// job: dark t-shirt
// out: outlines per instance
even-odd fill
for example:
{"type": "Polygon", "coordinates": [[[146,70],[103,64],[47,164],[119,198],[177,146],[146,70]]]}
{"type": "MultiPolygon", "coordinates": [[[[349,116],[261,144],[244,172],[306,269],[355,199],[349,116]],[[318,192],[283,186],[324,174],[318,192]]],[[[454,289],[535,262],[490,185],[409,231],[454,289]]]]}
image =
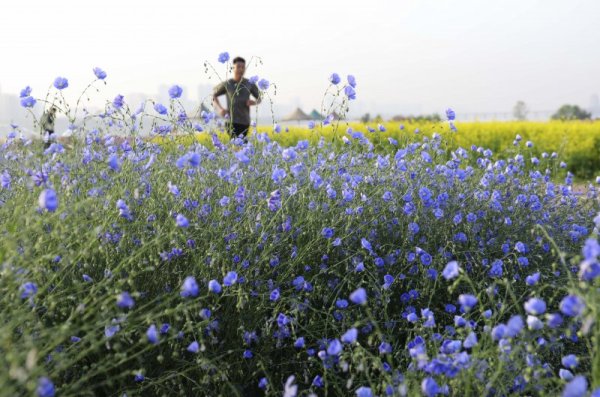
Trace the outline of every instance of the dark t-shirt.
{"type": "Polygon", "coordinates": [[[54,125],[55,115],[49,111],[45,112],[44,112],[40,120],[41,133],[42,132],[49,131],[53,132],[54,130],[54,125]]]}
{"type": "Polygon", "coordinates": [[[246,102],[250,99],[250,95],[257,99],[259,98],[259,91],[257,85],[250,82],[247,78],[243,78],[239,83],[232,78],[218,84],[214,89],[213,96],[220,96],[226,94],[227,102],[227,107],[229,110],[230,117],[233,123],[248,125],[250,125],[250,109],[246,102]]]}

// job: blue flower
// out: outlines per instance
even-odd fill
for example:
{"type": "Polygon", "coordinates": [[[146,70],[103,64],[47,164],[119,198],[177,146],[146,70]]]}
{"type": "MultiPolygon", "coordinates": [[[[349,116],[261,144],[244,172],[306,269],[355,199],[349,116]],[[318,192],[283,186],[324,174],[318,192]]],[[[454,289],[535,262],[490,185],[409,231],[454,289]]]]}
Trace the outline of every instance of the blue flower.
{"type": "Polygon", "coordinates": [[[332,73],[329,78],[329,80],[332,84],[336,85],[341,81],[340,76],[336,73],[332,73]]]}
{"type": "Polygon", "coordinates": [[[600,276],[600,264],[593,260],[587,260],[587,259],[580,263],[580,269],[578,274],[580,279],[586,281],[591,281],[600,276]]]}
{"type": "Polygon", "coordinates": [[[284,169],[276,167],[273,170],[271,178],[276,183],[281,183],[285,178],[287,175],[284,169]]]}
{"type": "Polygon", "coordinates": [[[188,345],[187,350],[192,353],[196,353],[199,351],[200,347],[197,341],[194,341],[188,345]]]}
{"type": "Polygon", "coordinates": [[[465,348],[469,349],[477,345],[478,341],[476,334],[474,332],[470,332],[468,336],[466,337],[464,342],[463,345],[465,348]]]}
{"type": "Polygon", "coordinates": [[[560,379],[567,381],[571,381],[574,377],[573,373],[570,371],[562,368],[560,369],[559,370],[559,375],[560,379]]]}
{"type": "Polygon", "coordinates": [[[238,279],[238,276],[236,272],[234,271],[229,271],[225,277],[224,276],[223,283],[224,285],[229,287],[236,283],[238,279]]]}
{"type": "Polygon", "coordinates": [[[563,366],[569,369],[573,369],[577,367],[578,363],[578,359],[576,355],[572,354],[570,354],[562,357],[561,362],[563,366]]]}
{"type": "Polygon", "coordinates": [[[207,320],[211,317],[211,313],[210,309],[206,308],[202,308],[204,309],[201,309],[199,314],[200,316],[203,320],[207,320]]]}
{"type": "Polygon", "coordinates": [[[68,81],[66,78],[62,77],[58,77],[55,79],[53,84],[56,89],[60,90],[64,89],[68,87],[68,81]]]}
{"type": "Polygon", "coordinates": [[[283,397],[296,397],[297,393],[298,385],[294,384],[295,380],[295,376],[294,375],[290,375],[287,379],[285,384],[284,387],[284,392],[283,397]]]}
{"type": "Polygon", "coordinates": [[[356,80],[354,76],[352,75],[348,75],[347,78],[348,83],[351,87],[356,88],[356,80]]]}
{"type": "Polygon", "coordinates": [[[277,301],[280,297],[280,293],[279,289],[274,289],[270,294],[270,300],[273,301],[277,301]]]}
{"type": "Polygon", "coordinates": [[[358,330],[355,328],[349,328],[341,337],[341,341],[344,343],[348,343],[350,344],[355,343],[358,335],[358,330]]]}
{"type": "Polygon", "coordinates": [[[321,234],[324,238],[329,239],[331,239],[334,235],[334,231],[332,228],[326,227],[324,229],[323,227],[321,234]]]}
{"type": "Polygon", "coordinates": [[[585,308],[585,303],[578,296],[574,295],[568,295],[562,299],[559,305],[561,312],[566,315],[572,317],[577,317],[582,313],[585,308]]]}
{"type": "Polygon", "coordinates": [[[450,108],[449,108],[447,109],[446,110],[446,116],[449,121],[451,121],[455,120],[456,115],[454,111],[450,108]]]}
{"type": "Polygon", "coordinates": [[[383,355],[384,354],[388,354],[392,353],[392,346],[387,342],[382,342],[379,347],[379,353],[383,355]]]}
{"type": "Polygon", "coordinates": [[[515,250],[519,253],[526,253],[527,251],[526,245],[520,241],[515,244],[515,250]]]}
{"type": "Polygon", "coordinates": [[[412,222],[408,224],[409,232],[412,234],[416,234],[419,232],[420,228],[418,224],[414,222],[412,222]]]}
{"type": "MultiPolygon", "coordinates": [[[[392,275],[386,274],[384,277],[384,283],[382,287],[385,289],[389,289],[389,287],[393,284],[394,280],[394,278],[392,275]]],[[[379,259],[381,258],[376,258],[379,259]]]]}
{"type": "Polygon", "coordinates": [[[316,386],[317,387],[323,387],[324,384],[321,376],[317,374],[313,380],[312,385],[316,386]]]}
{"type": "Polygon", "coordinates": [[[538,315],[543,314],[546,310],[546,304],[543,299],[535,298],[530,298],[529,300],[524,303],[524,307],[527,313],[533,315],[538,315]]]}
{"type": "Polygon", "coordinates": [[[332,356],[336,356],[340,354],[340,353],[343,349],[343,345],[342,344],[338,339],[334,339],[328,344],[327,349],[327,354],[332,356]]]}
{"type": "Polygon", "coordinates": [[[135,303],[133,298],[131,296],[127,291],[125,291],[118,295],[117,300],[117,306],[120,308],[126,308],[130,309],[134,307],[135,303]]]}
{"type": "Polygon", "coordinates": [[[20,93],[20,98],[24,98],[30,96],[32,91],[31,87],[29,86],[27,86],[21,90],[20,93]]]}
{"type": "Polygon", "coordinates": [[[264,91],[268,90],[268,89],[270,85],[269,81],[263,78],[259,80],[258,85],[259,88],[264,91]]]}
{"type": "Polygon", "coordinates": [[[147,336],[148,341],[152,344],[157,344],[158,342],[158,332],[156,327],[153,323],[147,330],[146,334],[147,336]]]}
{"type": "Polygon", "coordinates": [[[50,379],[46,377],[42,377],[38,379],[36,391],[38,397],[54,397],[55,395],[55,389],[54,385],[50,379]]]}
{"type": "Polygon", "coordinates": [[[514,315],[516,316],[512,316],[506,324],[506,334],[509,336],[513,338],[517,336],[520,333],[524,326],[523,318],[519,315],[514,315]]]}
{"type": "Polygon", "coordinates": [[[305,346],[305,342],[304,337],[298,337],[294,343],[294,347],[297,348],[303,348],[305,346]]]}
{"type": "Polygon", "coordinates": [[[543,329],[544,325],[541,320],[537,317],[533,315],[528,315],[526,321],[529,329],[532,330],[538,330],[543,329]]]}
{"type": "Polygon", "coordinates": [[[47,188],[42,191],[39,197],[38,202],[40,208],[45,209],[50,212],[54,212],[58,206],[58,198],[56,193],[52,188],[47,188]]]}
{"type": "Polygon", "coordinates": [[[170,98],[174,99],[179,98],[181,97],[183,90],[179,85],[173,85],[168,91],[170,98]]]}
{"type": "Polygon", "coordinates": [[[346,96],[347,96],[349,100],[355,100],[356,98],[356,93],[355,89],[351,86],[347,86],[344,88],[344,92],[346,96]]]}
{"type": "Polygon", "coordinates": [[[118,162],[118,157],[116,154],[112,154],[107,161],[107,163],[112,170],[115,171],[119,171],[120,169],[119,160],[118,162]]]}
{"type": "Polygon", "coordinates": [[[356,397],[373,397],[373,392],[372,394],[371,388],[364,386],[360,386],[356,391],[356,397]]]}
{"type": "Polygon", "coordinates": [[[461,311],[462,309],[465,313],[469,311],[477,304],[478,300],[474,295],[468,294],[462,294],[460,295],[459,296],[458,301],[461,306],[461,311]]]}
{"type": "Polygon", "coordinates": [[[106,72],[100,68],[99,67],[95,67],[93,70],[94,73],[98,80],[104,80],[107,76],[106,72]]]}
{"type": "Polygon", "coordinates": [[[194,277],[193,276],[189,276],[187,277],[186,277],[182,285],[181,289],[180,296],[185,297],[196,297],[199,293],[199,287],[194,277]]]}
{"type": "Polygon", "coordinates": [[[492,264],[489,274],[492,277],[501,277],[503,274],[503,263],[501,260],[497,259],[492,264]]]}
{"type": "Polygon", "coordinates": [[[350,301],[356,304],[364,305],[367,301],[367,296],[366,291],[364,288],[360,287],[351,293],[349,297],[350,301]]]}
{"type": "Polygon", "coordinates": [[[141,382],[145,380],[145,376],[143,374],[139,373],[136,373],[134,377],[134,381],[139,382],[141,382]]]}
{"type": "Polygon", "coordinates": [[[183,215],[182,214],[178,214],[176,217],[176,224],[177,226],[182,228],[186,228],[189,226],[189,222],[187,218],[183,215]]]}
{"type": "Polygon", "coordinates": [[[526,283],[528,286],[532,286],[537,284],[540,278],[540,273],[538,272],[535,273],[526,277],[526,283]]]}
{"type": "Polygon", "coordinates": [[[258,385],[259,388],[264,389],[266,388],[268,384],[268,380],[264,377],[260,379],[258,385]]]}
{"type": "Polygon", "coordinates": [[[453,279],[459,275],[459,269],[458,262],[454,261],[450,261],[445,267],[442,273],[442,276],[447,280],[453,279]]]}
{"type": "Polygon", "coordinates": [[[113,100],[113,106],[118,109],[122,108],[124,104],[124,96],[122,95],[117,95],[113,100]]]}
{"type": "Polygon", "coordinates": [[[168,111],[167,112],[167,108],[163,105],[159,103],[156,103],[154,106],[154,110],[158,113],[162,115],[166,115],[168,111]]]}
{"type": "Polygon", "coordinates": [[[365,238],[361,238],[361,244],[362,248],[370,252],[373,252],[371,243],[366,239],[365,238]]]}
{"type": "Polygon", "coordinates": [[[588,384],[586,379],[583,375],[578,375],[573,378],[565,387],[562,394],[563,397],[582,397],[586,396],[587,392],[588,384]]]}
{"type": "Polygon", "coordinates": [[[582,253],[584,257],[585,260],[596,260],[596,259],[600,254],[600,244],[599,244],[597,239],[593,238],[588,238],[585,243],[582,249],[582,253]]]}
{"type": "Polygon", "coordinates": [[[556,328],[560,326],[563,322],[563,320],[562,316],[558,313],[550,313],[546,315],[547,323],[550,328],[556,328]]]}
{"type": "Polygon", "coordinates": [[[267,200],[269,210],[272,211],[277,211],[281,206],[281,194],[279,190],[276,190],[272,192],[267,200]]]}
{"type": "Polygon", "coordinates": [[[32,282],[27,282],[20,286],[21,294],[20,296],[22,300],[23,299],[24,299],[32,297],[37,293],[38,289],[36,284],[32,282]]]}
{"type": "Polygon", "coordinates": [[[34,107],[37,101],[33,97],[29,96],[28,96],[21,98],[20,101],[21,106],[26,108],[30,108],[34,107]]]}
{"type": "Polygon", "coordinates": [[[432,258],[430,254],[424,251],[420,254],[420,259],[422,264],[426,266],[429,266],[432,262],[432,258]]]}
{"type": "Polygon", "coordinates": [[[221,286],[218,281],[213,279],[209,281],[208,286],[209,291],[215,293],[215,294],[219,294],[221,291],[221,286]]]}
{"type": "Polygon", "coordinates": [[[421,390],[424,395],[428,397],[433,397],[440,393],[442,393],[441,392],[440,388],[435,380],[431,377],[424,378],[421,384],[421,390]]]}
{"type": "Polygon", "coordinates": [[[218,57],[218,61],[221,63],[226,63],[230,58],[230,56],[228,52],[221,52],[218,57]]]}

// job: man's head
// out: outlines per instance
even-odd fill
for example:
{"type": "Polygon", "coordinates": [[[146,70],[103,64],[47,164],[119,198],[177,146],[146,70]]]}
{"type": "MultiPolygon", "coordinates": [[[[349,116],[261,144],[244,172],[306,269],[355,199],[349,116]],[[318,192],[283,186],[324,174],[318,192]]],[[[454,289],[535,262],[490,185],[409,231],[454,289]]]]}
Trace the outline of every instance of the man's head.
{"type": "Polygon", "coordinates": [[[233,62],[233,67],[234,79],[236,80],[240,80],[243,76],[245,72],[245,62],[244,58],[238,56],[233,59],[232,64],[233,62]]]}

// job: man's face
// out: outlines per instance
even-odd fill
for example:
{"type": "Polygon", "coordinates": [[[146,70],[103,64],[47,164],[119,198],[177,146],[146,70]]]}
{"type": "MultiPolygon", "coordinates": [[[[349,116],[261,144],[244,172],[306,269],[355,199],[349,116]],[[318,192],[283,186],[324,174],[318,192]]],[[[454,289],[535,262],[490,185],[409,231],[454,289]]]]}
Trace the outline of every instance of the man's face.
{"type": "Polygon", "coordinates": [[[245,63],[243,62],[236,62],[233,66],[233,71],[236,78],[240,78],[244,75],[245,71],[245,63]]]}

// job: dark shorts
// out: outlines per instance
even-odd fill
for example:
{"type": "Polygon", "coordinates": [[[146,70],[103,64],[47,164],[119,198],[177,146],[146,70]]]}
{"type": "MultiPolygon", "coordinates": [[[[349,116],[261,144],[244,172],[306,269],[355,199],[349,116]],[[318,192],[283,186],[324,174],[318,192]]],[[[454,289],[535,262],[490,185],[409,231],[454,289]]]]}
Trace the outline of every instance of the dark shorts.
{"type": "Polygon", "coordinates": [[[238,137],[239,138],[245,139],[248,133],[249,129],[250,126],[248,125],[236,123],[231,123],[229,124],[228,125],[228,129],[229,133],[232,138],[238,137]]]}

